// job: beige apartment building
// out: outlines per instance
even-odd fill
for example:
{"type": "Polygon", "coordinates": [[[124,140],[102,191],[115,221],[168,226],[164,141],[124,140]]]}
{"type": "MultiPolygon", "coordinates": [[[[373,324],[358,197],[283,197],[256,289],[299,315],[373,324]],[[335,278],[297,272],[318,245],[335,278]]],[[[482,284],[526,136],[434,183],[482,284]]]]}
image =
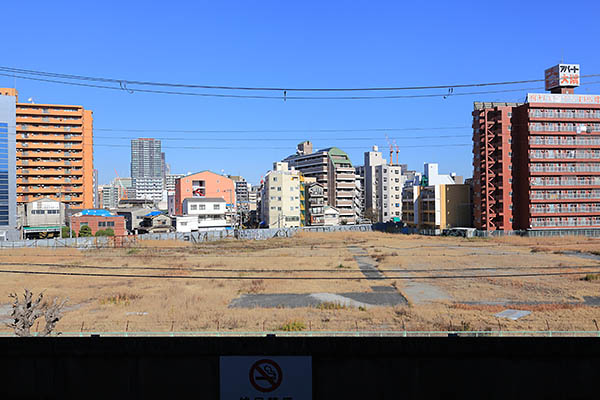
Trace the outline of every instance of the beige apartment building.
{"type": "MultiPolygon", "coordinates": [[[[16,153],[17,203],[22,204],[46,197],[55,200],[59,200],[74,209],[94,208],[93,123],[92,111],[86,110],[81,106],[48,104],[24,103],[16,103],[16,153]]],[[[0,94],[17,94],[17,90],[0,88],[0,94]]]]}
{"type": "Polygon", "coordinates": [[[354,199],[356,195],[356,174],[349,157],[346,153],[338,148],[334,147],[324,149],[313,152],[313,147],[310,141],[301,142],[297,147],[297,153],[286,158],[284,161],[307,177],[315,177],[318,183],[323,186],[326,204],[336,208],[340,214],[340,221],[351,224],[356,223],[356,212],[354,199]]]}
{"type": "Polygon", "coordinates": [[[300,196],[300,181],[301,173],[293,168],[289,168],[287,162],[275,162],[272,170],[265,175],[261,196],[261,226],[272,228],[299,227],[301,219],[300,196]]]}

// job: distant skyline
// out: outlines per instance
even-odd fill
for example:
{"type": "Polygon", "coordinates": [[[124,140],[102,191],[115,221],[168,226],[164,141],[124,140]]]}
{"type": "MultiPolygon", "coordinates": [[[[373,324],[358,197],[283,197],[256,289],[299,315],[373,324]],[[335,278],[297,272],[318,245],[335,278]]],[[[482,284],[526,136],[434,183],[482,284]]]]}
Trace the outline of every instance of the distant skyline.
{"type": "MultiPolygon", "coordinates": [[[[55,2],[3,3],[3,22],[0,28],[3,40],[2,66],[62,73],[137,80],[217,85],[296,87],[357,87],[434,85],[541,79],[545,69],[562,61],[581,64],[581,74],[600,74],[598,48],[600,4],[592,1],[569,3],[569,14],[562,17],[564,1],[505,1],[501,3],[437,2],[422,4],[386,1],[305,1],[301,2],[187,1],[168,3],[105,1],[101,3],[55,2]],[[561,23],[560,18],[571,18],[569,23],[561,23]]],[[[474,101],[523,101],[527,92],[543,92],[543,84],[535,83],[507,87],[456,89],[448,97],[372,100],[292,100],[209,98],[142,93],[61,85],[0,76],[0,87],[17,87],[20,101],[81,105],[94,112],[94,164],[101,184],[109,183],[115,176],[115,168],[120,176],[130,176],[130,139],[145,137],[160,139],[172,173],[195,172],[208,169],[221,174],[241,175],[255,185],[275,162],[295,152],[297,142],[312,140],[315,149],[337,146],[348,153],[354,166],[363,164],[363,153],[376,144],[388,159],[386,134],[400,146],[400,162],[420,172],[425,162],[437,162],[441,173],[455,172],[469,178],[472,174],[471,124],[474,101]],[[461,92],[518,89],[513,92],[460,96],[461,92]],[[373,128],[419,129],[377,131],[373,128]],[[337,132],[315,132],[319,130],[342,130],[337,132]]],[[[576,94],[600,94],[599,82],[576,88],[576,94]]],[[[583,79],[583,83],[599,81],[600,77],[583,79]]],[[[404,94],[441,93],[437,91],[400,93],[404,94]]]]}

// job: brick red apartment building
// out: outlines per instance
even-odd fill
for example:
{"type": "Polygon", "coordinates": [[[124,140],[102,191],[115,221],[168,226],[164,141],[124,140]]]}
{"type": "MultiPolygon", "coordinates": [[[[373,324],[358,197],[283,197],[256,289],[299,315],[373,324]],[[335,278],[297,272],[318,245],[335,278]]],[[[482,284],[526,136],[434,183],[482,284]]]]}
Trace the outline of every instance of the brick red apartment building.
{"type": "Polygon", "coordinates": [[[600,228],[600,95],[575,95],[572,89],[579,85],[579,65],[569,64],[560,64],[546,71],[546,88],[551,93],[529,93],[525,103],[497,103],[475,102],[473,114],[474,216],[475,227],[484,230],[520,230],[600,228]]]}

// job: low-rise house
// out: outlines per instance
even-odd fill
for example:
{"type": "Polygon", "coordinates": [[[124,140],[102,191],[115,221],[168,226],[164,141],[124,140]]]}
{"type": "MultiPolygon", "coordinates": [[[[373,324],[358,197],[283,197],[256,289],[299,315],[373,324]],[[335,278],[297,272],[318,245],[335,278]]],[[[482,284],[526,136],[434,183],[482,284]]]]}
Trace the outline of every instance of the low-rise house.
{"type": "Polygon", "coordinates": [[[195,231],[198,231],[198,217],[194,215],[189,215],[187,216],[178,216],[172,217],[172,221],[173,225],[177,232],[187,233],[195,231]]]}
{"type": "Polygon", "coordinates": [[[100,230],[112,229],[115,236],[123,236],[127,234],[125,227],[125,219],[123,216],[111,214],[108,210],[103,210],[90,209],[86,210],[83,210],[71,216],[69,222],[73,231],[76,236],[79,236],[80,229],[84,226],[89,226],[91,230],[91,234],[94,235],[100,230]]]}
{"type": "Polygon", "coordinates": [[[233,223],[233,219],[231,214],[227,207],[227,203],[223,198],[199,197],[191,197],[183,200],[182,211],[185,216],[197,216],[198,220],[198,231],[209,230],[231,229],[233,223]]]}
{"type": "Polygon", "coordinates": [[[172,226],[172,222],[171,218],[159,211],[153,211],[145,215],[140,225],[139,230],[140,233],[166,233],[174,231],[176,229],[172,226]]]}
{"type": "Polygon", "coordinates": [[[340,214],[339,210],[334,207],[329,206],[324,206],[323,208],[323,212],[324,216],[323,218],[324,222],[323,225],[328,226],[332,226],[339,225],[340,223],[340,214]]]}
{"type": "Polygon", "coordinates": [[[30,238],[34,239],[56,237],[60,236],[62,227],[65,226],[65,217],[66,207],[64,203],[47,197],[45,197],[18,205],[18,215],[20,226],[23,231],[23,238],[27,239],[30,238]]]}

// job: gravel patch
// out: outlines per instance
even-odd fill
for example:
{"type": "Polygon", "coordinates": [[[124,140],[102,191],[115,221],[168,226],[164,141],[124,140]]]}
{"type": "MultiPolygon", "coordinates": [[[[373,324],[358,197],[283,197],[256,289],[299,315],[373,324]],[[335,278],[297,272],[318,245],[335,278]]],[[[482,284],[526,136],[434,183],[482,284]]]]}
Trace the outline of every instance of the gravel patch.
{"type": "Polygon", "coordinates": [[[234,300],[229,304],[228,308],[282,308],[317,307],[321,304],[326,303],[334,303],[349,307],[364,307],[406,305],[408,300],[398,292],[384,291],[376,292],[352,293],[329,293],[281,294],[244,294],[234,300]]]}

